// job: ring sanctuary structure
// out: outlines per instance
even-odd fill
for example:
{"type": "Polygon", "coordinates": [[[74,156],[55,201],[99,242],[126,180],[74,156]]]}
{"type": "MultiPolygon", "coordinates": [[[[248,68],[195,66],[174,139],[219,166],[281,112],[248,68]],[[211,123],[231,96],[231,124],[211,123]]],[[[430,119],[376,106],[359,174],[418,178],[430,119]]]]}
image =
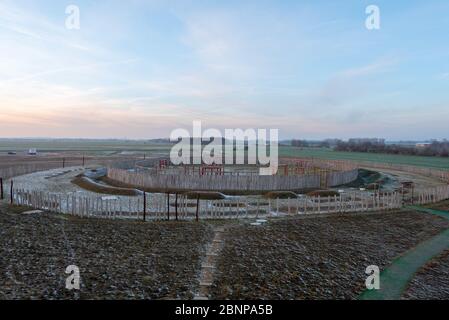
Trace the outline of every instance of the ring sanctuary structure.
{"type": "Polygon", "coordinates": [[[280,215],[361,212],[397,209],[408,203],[421,204],[436,202],[449,199],[449,172],[431,169],[389,164],[351,162],[353,161],[332,161],[313,159],[290,159],[283,162],[275,176],[258,176],[258,166],[173,166],[164,158],[146,160],[114,161],[103,163],[107,168],[106,178],[116,187],[127,188],[136,191],[134,196],[108,195],[91,192],[81,194],[76,192],[49,192],[34,186],[14,184],[14,177],[29,172],[43,171],[46,179],[50,180],[55,177],[73,174],[86,168],[56,168],[49,170],[48,165],[0,169],[0,177],[5,181],[2,196],[12,204],[27,206],[37,209],[80,216],[115,219],[170,220],[245,218],[255,218],[280,215]],[[440,186],[428,188],[418,187],[411,192],[407,190],[398,190],[387,192],[376,190],[349,190],[321,195],[309,195],[306,191],[328,189],[354,181],[357,177],[359,168],[363,167],[395,170],[414,173],[435,178],[445,183],[440,186]]]}
{"type": "Polygon", "coordinates": [[[135,164],[125,163],[118,163],[108,168],[107,177],[133,187],[150,191],[174,192],[197,191],[209,191],[239,193],[255,193],[275,191],[292,191],[296,192],[314,189],[323,189],[349,183],[355,180],[358,174],[358,168],[350,163],[339,163],[321,162],[306,160],[298,160],[281,165],[277,173],[273,175],[259,175],[259,167],[246,165],[237,166],[211,165],[192,165],[170,166],[167,159],[141,161],[135,164]]]}

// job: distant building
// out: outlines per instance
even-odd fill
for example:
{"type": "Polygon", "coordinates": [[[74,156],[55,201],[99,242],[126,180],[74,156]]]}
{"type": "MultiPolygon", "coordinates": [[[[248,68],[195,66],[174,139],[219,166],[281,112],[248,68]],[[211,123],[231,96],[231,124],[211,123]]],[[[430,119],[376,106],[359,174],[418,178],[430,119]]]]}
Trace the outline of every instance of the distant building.
{"type": "Polygon", "coordinates": [[[416,143],[416,148],[425,148],[431,145],[431,143],[416,143]]]}
{"type": "Polygon", "coordinates": [[[28,155],[37,155],[37,149],[35,148],[30,148],[28,152],[28,155]]]}

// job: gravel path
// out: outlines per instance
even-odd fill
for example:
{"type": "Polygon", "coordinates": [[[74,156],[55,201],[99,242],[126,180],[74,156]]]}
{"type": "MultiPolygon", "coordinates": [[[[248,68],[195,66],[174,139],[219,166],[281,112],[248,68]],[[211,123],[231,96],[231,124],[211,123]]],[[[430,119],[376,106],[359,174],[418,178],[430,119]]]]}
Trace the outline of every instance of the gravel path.
{"type": "Polygon", "coordinates": [[[204,255],[205,244],[209,242],[212,235],[211,229],[202,223],[176,222],[148,223],[86,219],[44,213],[40,214],[26,215],[15,213],[4,205],[0,205],[0,299],[163,299],[192,298],[197,289],[197,279],[200,269],[200,258],[204,255]],[[81,290],[76,291],[65,290],[66,266],[76,264],[81,271],[81,290]]]}
{"type": "Polygon", "coordinates": [[[418,299],[422,300],[429,299],[440,299],[449,300],[449,250],[448,250],[433,259],[415,275],[414,279],[409,284],[408,288],[402,297],[405,299],[418,299]]]}
{"type": "Polygon", "coordinates": [[[86,195],[94,195],[95,193],[90,192],[79,187],[70,181],[85,170],[81,167],[69,167],[37,172],[24,175],[13,178],[15,187],[19,188],[35,190],[40,190],[48,192],[53,192],[76,193],[86,195]]]}
{"type": "Polygon", "coordinates": [[[202,262],[200,275],[199,278],[199,289],[197,293],[194,298],[196,300],[208,300],[210,296],[209,291],[213,281],[215,274],[217,258],[218,258],[220,254],[224,244],[223,239],[223,235],[225,231],[225,227],[220,226],[213,228],[214,234],[212,241],[208,246],[204,257],[202,262]]]}
{"type": "Polygon", "coordinates": [[[421,242],[449,227],[449,222],[440,217],[409,211],[402,211],[393,213],[330,216],[324,217],[308,217],[280,220],[271,220],[267,226],[256,227],[247,225],[232,226],[226,234],[224,248],[218,263],[218,272],[212,288],[213,298],[246,299],[355,299],[364,288],[366,266],[377,265],[383,270],[396,257],[421,242]]]}
{"type": "Polygon", "coordinates": [[[391,176],[400,183],[407,181],[414,181],[415,185],[421,188],[426,188],[439,186],[447,184],[435,178],[413,173],[408,172],[389,169],[382,169],[366,167],[364,166],[363,168],[370,170],[387,174],[391,176]]]}

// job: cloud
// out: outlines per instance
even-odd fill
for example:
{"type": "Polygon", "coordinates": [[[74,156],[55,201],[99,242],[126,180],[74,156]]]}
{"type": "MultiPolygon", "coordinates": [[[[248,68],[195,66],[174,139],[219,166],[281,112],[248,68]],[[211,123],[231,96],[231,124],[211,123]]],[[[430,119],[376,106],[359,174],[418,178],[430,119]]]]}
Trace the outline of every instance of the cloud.
{"type": "Polygon", "coordinates": [[[390,71],[391,67],[395,64],[395,60],[388,60],[384,59],[364,66],[349,69],[345,70],[336,76],[339,78],[343,78],[347,79],[350,78],[355,78],[372,75],[386,72],[390,71]]]}
{"type": "Polygon", "coordinates": [[[374,85],[376,81],[374,77],[389,72],[395,63],[393,60],[383,60],[355,68],[346,69],[330,77],[326,84],[322,87],[318,94],[317,103],[326,106],[339,106],[349,101],[355,100],[371,92],[371,89],[374,85]]]}
{"type": "Polygon", "coordinates": [[[62,45],[72,49],[77,49],[83,51],[94,51],[94,49],[86,44],[74,39],[77,34],[68,32],[63,23],[57,24],[52,23],[48,19],[33,12],[23,10],[9,2],[0,4],[0,28],[5,29],[10,31],[37,41],[46,42],[60,46],[62,45]]]}

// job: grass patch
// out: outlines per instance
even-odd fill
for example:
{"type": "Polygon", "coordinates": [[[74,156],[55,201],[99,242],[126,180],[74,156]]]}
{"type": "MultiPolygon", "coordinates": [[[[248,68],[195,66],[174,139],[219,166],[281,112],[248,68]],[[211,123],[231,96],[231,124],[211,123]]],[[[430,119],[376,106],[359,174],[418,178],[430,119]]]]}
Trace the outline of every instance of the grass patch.
{"type": "Polygon", "coordinates": [[[317,197],[317,196],[324,197],[332,197],[341,195],[336,191],[332,190],[317,190],[315,191],[314,191],[307,193],[308,196],[317,197]]]}
{"type": "Polygon", "coordinates": [[[107,186],[99,184],[86,177],[82,176],[76,176],[71,182],[76,185],[83,189],[97,193],[104,194],[112,195],[131,196],[136,196],[141,194],[137,190],[133,189],[129,189],[111,186],[107,186]]]}
{"type": "Polygon", "coordinates": [[[183,194],[188,198],[186,199],[191,199],[210,200],[221,200],[226,199],[226,196],[223,194],[219,192],[215,192],[197,191],[191,191],[193,192],[188,192],[183,194]]]}
{"type": "Polygon", "coordinates": [[[299,148],[288,146],[279,146],[279,157],[293,157],[314,158],[334,160],[372,161],[370,162],[387,163],[409,165],[438,169],[449,170],[449,162],[447,158],[433,157],[417,156],[397,155],[373,153],[346,152],[335,151],[329,148],[299,148]]]}
{"type": "Polygon", "coordinates": [[[264,194],[264,198],[271,199],[294,199],[298,197],[294,192],[288,191],[274,191],[264,194]]]}

